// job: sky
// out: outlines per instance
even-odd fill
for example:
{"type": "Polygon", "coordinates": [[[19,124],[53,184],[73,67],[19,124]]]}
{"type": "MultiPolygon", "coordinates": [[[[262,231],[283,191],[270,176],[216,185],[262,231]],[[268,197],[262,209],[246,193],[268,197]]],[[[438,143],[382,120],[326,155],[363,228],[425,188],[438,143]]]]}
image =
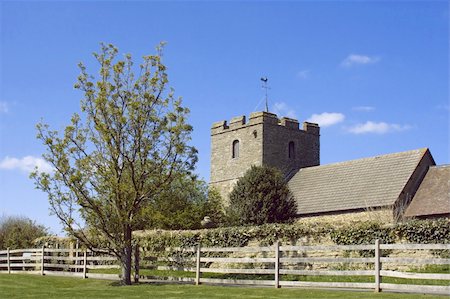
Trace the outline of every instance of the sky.
{"type": "Polygon", "coordinates": [[[447,1],[227,1],[221,2],[157,1],[61,1],[0,1],[0,216],[24,216],[48,227],[52,233],[62,235],[57,216],[50,216],[47,196],[36,188],[28,173],[36,166],[43,170],[49,167],[41,157],[45,149],[36,138],[36,124],[42,120],[59,131],[69,124],[71,114],[80,111],[81,92],[72,88],[79,74],[78,63],[83,61],[91,74],[99,71],[91,53],[99,50],[100,41],[117,45],[121,54],[130,53],[138,64],[144,54],[155,54],[155,46],[166,40],[163,61],[167,65],[170,85],[191,111],[189,121],[193,126],[192,143],[200,153],[196,171],[204,180],[209,181],[210,129],[212,123],[264,109],[264,92],[259,78],[268,77],[269,110],[274,113],[304,121],[318,122],[321,126],[321,164],[325,164],[427,147],[431,150],[437,164],[449,164],[449,7],[447,1]]]}

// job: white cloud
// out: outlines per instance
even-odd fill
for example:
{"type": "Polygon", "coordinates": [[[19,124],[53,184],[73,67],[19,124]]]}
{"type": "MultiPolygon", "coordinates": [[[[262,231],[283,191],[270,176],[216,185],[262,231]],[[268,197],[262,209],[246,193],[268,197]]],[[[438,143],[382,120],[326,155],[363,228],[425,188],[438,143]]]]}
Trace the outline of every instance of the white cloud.
{"type": "Polygon", "coordinates": [[[351,54],[345,58],[341,63],[341,66],[348,67],[350,67],[356,65],[362,65],[373,64],[379,61],[380,59],[379,57],[375,57],[375,56],[372,57],[365,55],[351,54]]]}
{"type": "Polygon", "coordinates": [[[4,101],[0,101],[0,113],[7,113],[9,110],[8,103],[4,101]]]}
{"type": "Polygon", "coordinates": [[[288,106],[286,103],[282,102],[276,102],[273,106],[271,110],[271,112],[276,114],[280,117],[281,117],[285,116],[290,118],[297,119],[296,113],[295,110],[288,106]]]}
{"type": "Polygon", "coordinates": [[[352,127],[348,128],[348,132],[355,134],[365,134],[369,133],[380,134],[384,134],[394,132],[398,132],[407,130],[411,128],[411,126],[407,125],[391,124],[383,122],[377,122],[367,121],[367,122],[360,124],[358,124],[352,127]]]}
{"type": "Polygon", "coordinates": [[[40,172],[44,172],[49,173],[53,172],[53,168],[48,162],[41,158],[32,156],[26,156],[22,158],[6,157],[0,161],[0,169],[11,170],[18,169],[26,173],[30,173],[34,170],[36,166],[40,172]]]}
{"type": "Polygon", "coordinates": [[[375,110],[375,107],[369,106],[356,106],[358,107],[353,107],[352,110],[359,111],[369,112],[375,110]]]}
{"type": "Polygon", "coordinates": [[[345,115],[341,113],[331,112],[333,113],[323,112],[325,113],[318,114],[314,114],[306,121],[319,124],[319,126],[324,127],[331,126],[341,122],[345,119],[345,115]]]}
{"type": "Polygon", "coordinates": [[[302,70],[297,73],[297,78],[300,79],[307,79],[310,75],[310,70],[302,70]]]}

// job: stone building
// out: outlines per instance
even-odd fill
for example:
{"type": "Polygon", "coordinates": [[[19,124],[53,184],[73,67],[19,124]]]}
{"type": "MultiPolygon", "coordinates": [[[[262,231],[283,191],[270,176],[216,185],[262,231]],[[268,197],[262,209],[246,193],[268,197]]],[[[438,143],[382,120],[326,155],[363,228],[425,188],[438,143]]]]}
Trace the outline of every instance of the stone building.
{"type": "Polygon", "coordinates": [[[450,165],[441,165],[439,166],[434,166],[430,167],[418,189],[411,203],[408,207],[405,213],[405,217],[412,218],[428,219],[431,218],[441,218],[443,217],[450,218],[450,165]]]}
{"type": "MultiPolygon", "coordinates": [[[[279,168],[288,182],[289,189],[298,203],[298,217],[321,218],[329,218],[333,220],[340,218],[376,219],[386,221],[402,220],[406,209],[412,201],[414,208],[408,214],[409,218],[420,214],[420,205],[413,202],[427,202],[428,207],[437,205],[450,207],[450,175],[442,175],[440,170],[439,175],[433,175],[435,164],[433,157],[427,148],[325,165],[320,165],[320,127],[316,124],[304,122],[301,129],[297,120],[288,118],[278,119],[277,115],[266,112],[257,112],[251,114],[247,123],[245,116],[234,117],[230,122],[222,121],[214,123],[211,129],[211,167],[210,186],[218,189],[226,204],[229,195],[237,180],[253,165],[266,165],[279,168]],[[417,201],[414,197],[421,184],[430,180],[440,188],[434,188],[433,196],[428,196],[426,191],[417,193],[423,194],[417,201]],[[447,194],[444,196],[436,196],[435,192],[447,194]],[[426,176],[431,178],[423,180],[426,176]]],[[[450,215],[448,208],[447,212],[435,215],[450,215]]],[[[433,213],[429,212],[426,217],[433,217],[433,213]]],[[[430,212],[437,209],[427,208],[430,212]]]]}
{"type": "Polygon", "coordinates": [[[431,166],[436,165],[429,150],[421,149],[343,162],[300,169],[288,183],[289,188],[297,201],[298,207],[298,216],[303,217],[313,217],[318,216],[333,219],[338,215],[342,215],[372,218],[382,217],[385,221],[401,220],[404,212],[414,196],[423,179],[431,166]]]}
{"type": "Polygon", "coordinates": [[[305,122],[300,130],[298,120],[287,118],[278,119],[277,115],[266,112],[251,113],[248,123],[245,116],[234,117],[230,122],[222,121],[214,123],[211,130],[211,167],[210,186],[217,188],[226,200],[235,183],[251,165],[267,165],[279,168],[286,177],[291,177],[302,167],[316,166],[320,164],[320,156],[319,125],[305,122]]]}

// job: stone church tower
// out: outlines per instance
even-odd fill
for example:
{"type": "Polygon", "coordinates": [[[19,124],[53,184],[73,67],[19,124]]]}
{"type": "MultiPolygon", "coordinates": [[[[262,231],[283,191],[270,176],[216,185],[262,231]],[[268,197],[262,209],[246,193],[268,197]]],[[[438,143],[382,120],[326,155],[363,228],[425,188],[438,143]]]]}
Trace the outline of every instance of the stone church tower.
{"type": "Polygon", "coordinates": [[[290,118],[278,118],[276,114],[265,112],[251,113],[248,123],[245,116],[234,117],[229,123],[222,121],[214,123],[211,129],[211,166],[210,186],[218,189],[224,200],[228,203],[228,196],[238,179],[253,165],[265,165],[276,167],[281,170],[288,180],[301,168],[320,165],[320,127],[316,124],[305,122],[300,130],[298,121],[290,118]]]}

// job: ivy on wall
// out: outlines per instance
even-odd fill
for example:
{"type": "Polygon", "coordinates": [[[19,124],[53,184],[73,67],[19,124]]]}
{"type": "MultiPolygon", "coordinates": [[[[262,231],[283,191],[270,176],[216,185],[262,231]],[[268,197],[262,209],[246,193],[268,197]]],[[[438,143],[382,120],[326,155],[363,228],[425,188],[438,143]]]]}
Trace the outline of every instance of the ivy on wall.
{"type": "Polygon", "coordinates": [[[397,242],[414,243],[450,243],[450,222],[444,218],[439,220],[418,220],[386,226],[375,222],[352,223],[344,226],[335,226],[329,223],[318,223],[268,224],[256,226],[232,227],[193,231],[152,231],[135,235],[137,241],[145,251],[157,252],[169,247],[176,247],[189,248],[201,244],[206,247],[239,247],[246,246],[254,240],[263,246],[272,244],[278,240],[284,243],[289,243],[293,244],[300,240],[304,243],[312,240],[317,243],[324,239],[328,238],[334,243],[340,245],[365,244],[373,244],[376,238],[382,243],[393,243],[397,242]]]}
{"type": "MultiPolygon", "coordinates": [[[[375,239],[380,239],[380,243],[450,243],[450,221],[446,219],[438,220],[417,220],[390,225],[385,225],[375,222],[355,222],[338,226],[331,223],[305,223],[299,222],[291,224],[266,224],[258,226],[251,226],[231,227],[186,231],[165,231],[157,230],[134,233],[135,242],[145,251],[154,253],[161,252],[170,247],[192,248],[200,243],[205,247],[240,247],[247,246],[251,242],[256,242],[262,246],[271,245],[278,240],[285,244],[301,244],[318,243],[322,240],[329,240],[338,245],[344,245],[373,244],[375,239]]],[[[57,243],[61,247],[69,247],[70,243],[75,244],[73,239],[48,236],[35,240],[35,245],[55,247],[57,243]]]]}
{"type": "Polygon", "coordinates": [[[422,221],[416,220],[396,225],[396,231],[399,236],[400,237],[410,243],[450,243],[450,222],[445,220],[431,221],[422,221]]]}
{"type": "Polygon", "coordinates": [[[398,236],[396,233],[395,227],[384,227],[379,223],[367,222],[369,223],[362,223],[358,225],[346,227],[334,230],[330,234],[331,240],[338,245],[355,245],[370,244],[374,244],[375,240],[379,239],[381,243],[389,244],[395,242],[398,236]]]}

